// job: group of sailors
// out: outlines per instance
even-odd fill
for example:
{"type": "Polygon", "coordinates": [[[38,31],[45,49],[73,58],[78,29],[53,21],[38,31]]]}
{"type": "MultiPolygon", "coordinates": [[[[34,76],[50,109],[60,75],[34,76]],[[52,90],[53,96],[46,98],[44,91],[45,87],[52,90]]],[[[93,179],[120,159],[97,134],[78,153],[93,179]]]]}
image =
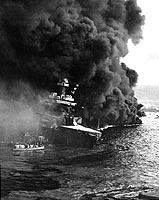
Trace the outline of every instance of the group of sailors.
{"type": "Polygon", "coordinates": [[[31,143],[27,144],[15,144],[14,148],[18,149],[21,148],[19,149],[32,148],[37,148],[42,146],[42,143],[36,142],[38,143],[30,144],[31,143]]]}

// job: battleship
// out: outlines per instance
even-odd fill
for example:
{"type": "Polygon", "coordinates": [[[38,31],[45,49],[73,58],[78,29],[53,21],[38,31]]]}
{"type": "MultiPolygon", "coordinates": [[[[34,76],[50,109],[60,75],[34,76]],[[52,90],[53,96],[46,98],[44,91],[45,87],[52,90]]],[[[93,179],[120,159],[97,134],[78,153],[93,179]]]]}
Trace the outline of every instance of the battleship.
{"type": "MultiPolygon", "coordinates": [[[[48,110],[48,112],[47,113],[43,113],[37,112],[38,117],[39,115],[40,121],[40,125],[41,123],[40,130],[41,134],[44,136],[49,144],[59,144],[68,146],[87,147],[91,147],[98,143],[100,141],[102,134],[100,130],[85,126],[82,122],[82,117],[77,115],[76,108],[77,104],[72,96],[72,95],[66,93],[67,89],[69,85],[68,79],[62,79],[64,80],[58,82],[57,84],[58,88],[58,92],[53,92],[46,98],[42,100],[41,99],[41,104],[45,106],[46,110],[48,110]]],[[[74,93],[78,86],[77,84],[73,89],[72,93],[74,93]]]]}
{"type": "MultiPolygon", "coordinates": [[[[10,137],[9,140],[12,143],[18,140],[23,141],[27,143],[33,143],[36,141],[41,141],[45,142],[49,144],[58,144],[66,146],[88,147],[92,147],[95,145],[100,143],[105,137],[109,138],[109,134],[110,135],[115,132],[116,135],[117,129],[120,133],[123,128],[130,128],[139,126],[143,122],[137,117],[135,118],[135,122],[131,123],[124,123],[126,122],[121,123],[111,124],[107,123],[103,125],[97,115],[96,120],[92,123],[85,117],[83,113],[85,110],[83,105],[79,104],[77,99],[76,101],[76,91],[80,85],[76,84],[73,84],[70,86],[68,79],[65,78],[57,82],[57,89],[53,92],[49,93],[49,95],[39,99],[40,103],[44,109],[43,108],[43,112],[36,112],[37,119],[40,125],[36,130],[32,130],[22,131],[18,134],[17,132],[17,139],[16,134],[12,134],[16,137],[10,137]]],[[[3,128],[0,129],[3,134],[7,133],[7,129],[3,128]]],[[[92,111],[94,108],[94,103],[93,99],[91,103],[90,101],[90,106],[92,106],[92,111]]]]}
{"type": "Polygon", "coordinates": [[[83,105],[78,105],[74,98],[76,91],[79,86],[78,84],[74,84],[74,87],[70,86],[68,79],[65,78],[57,82],[57,91],[51,93],[47,98],[41,99],[41,103],[45,108],[46,112],[44,113],[37,112],[37,114],[40,119],[40,132],[46,139],[50,144],[62,144],[67,146],[88,147],[92,147],[100,142],[106,134],[110,133],[114,130],[126,128],[131,128],[139,126],[142,122],[140,118],[137,116],[134,122],[128,123],[111,124],[107,124],[104,126],[101,125],[100,120],[97,119],[94,123],[91,123],[82,117],[82,113],[84,109],[83,105]],[[69,90],[69,95],[68,93],[69,90]]]}

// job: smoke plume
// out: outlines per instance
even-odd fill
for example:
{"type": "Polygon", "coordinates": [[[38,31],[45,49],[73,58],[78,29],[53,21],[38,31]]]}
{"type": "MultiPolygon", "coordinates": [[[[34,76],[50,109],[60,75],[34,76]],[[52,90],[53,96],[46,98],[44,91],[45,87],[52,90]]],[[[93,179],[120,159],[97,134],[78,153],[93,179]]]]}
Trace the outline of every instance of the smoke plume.
{"type": "Polygon", "coordinates": [[[35,92],[29,85],[27,82],[27,84],[23,82],[19,81],[14,82],[14,85],[10,86],[12,85],[5,83],[1,81],[0,84],[0,140],[7,141],[14,141],[18,139],[22,139],[22,138],[27,131],[32,132],[32,135],[35,135],[40,126],[40,122],[38,117],[37,116],[36,112],[38,111],[43,113],[44,107],[38,103],[41,96],[40,92],[36,93],[35,92]]]}
{"type": "Polygon", "coordinates": [[[39,0],[31,1],[8,0],[1,1],[0,10],[0,72],[1,80],[11,87],[19,81],[29,83],[33,88],[51,91],[55,89],[57,81],[62,78],[68,78],[71,83],[79,84],[75,97],[77,102],[83,109],[82,114],[85,120],[91,122],[99,120],[103,126],[109,123],[113,124],[130,123],[136,120],[138,109],[138,104],[132,89],[135,85],[137,81],[137,73],[125,65],[120,63],[120,58],[125,56],[128,52],[127,42],[130,38],[135,44],[139,43],[142,38],[142,30],[141,28],[144,23],[144,16],[142,16],[141,11],[137,4],[136,0],[90,0],[86,1],[80,0],[39,0]]]}

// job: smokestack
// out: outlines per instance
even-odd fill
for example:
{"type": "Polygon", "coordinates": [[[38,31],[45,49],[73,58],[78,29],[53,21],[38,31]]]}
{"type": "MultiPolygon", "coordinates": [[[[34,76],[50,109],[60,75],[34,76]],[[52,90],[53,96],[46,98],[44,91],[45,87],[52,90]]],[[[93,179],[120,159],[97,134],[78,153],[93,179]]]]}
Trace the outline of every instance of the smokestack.
{"type": "Polygon", "coordinates": [[[1,59],[0,64],[0,73],[3,78],[3,81],[11,86],[19,80],[29,83],[32,87],[50,91],[55,89],[58,80],[65,78],[74,83],[79,85],[75,95],[77,103],[83,106],[85,110],[84,118],[89,121],[94,120],[100,120],[103,125],[110,123],[129,123],[136,120],[137,108],[138,104],[133,92],[132,87],[137,83],[137,73],[120,63],[120,58],[125,56],[128,52],[127,42],[130,38],[136,45],[142,38],[142,34],[141,27],[144,23],[144,17],[141,13],[141,9],[137,5],[136,0],[90,0],[86,1],[78,0],[52,0],[46,1],[42,0],[30,1],[17,1],[8,0],[0,3],[0,55],[1,59]]]}

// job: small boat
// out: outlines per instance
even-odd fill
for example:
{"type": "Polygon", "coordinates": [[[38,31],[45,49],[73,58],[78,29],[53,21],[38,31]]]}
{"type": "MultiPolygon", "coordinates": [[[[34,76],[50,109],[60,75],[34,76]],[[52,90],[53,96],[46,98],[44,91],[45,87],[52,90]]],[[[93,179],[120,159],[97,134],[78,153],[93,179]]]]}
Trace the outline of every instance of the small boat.
{"type": "Polygon", "coordinates": [[[33,151],[44,150],[44,145],[40,146],[33,146],[25,147],[25,145],[15,145],[15,147],[11,150],[16,151],[33,151]]]}

